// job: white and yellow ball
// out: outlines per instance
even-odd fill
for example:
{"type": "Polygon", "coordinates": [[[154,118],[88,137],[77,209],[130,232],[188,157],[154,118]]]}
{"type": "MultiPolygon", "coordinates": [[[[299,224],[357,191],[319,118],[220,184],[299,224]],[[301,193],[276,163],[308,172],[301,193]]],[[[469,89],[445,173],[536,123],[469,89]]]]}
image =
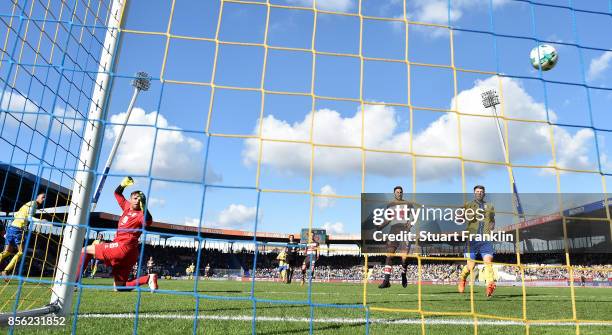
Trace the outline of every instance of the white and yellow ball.
{"type": "Polygon", "coordinates": [[[557,63],[559,58],[557,50],[553,46],[546,44],[541,44],[531,50],[530,54],[530,58],[532,65],[535,69],[541,68],[544,72],[552,69],[557,63]]]}

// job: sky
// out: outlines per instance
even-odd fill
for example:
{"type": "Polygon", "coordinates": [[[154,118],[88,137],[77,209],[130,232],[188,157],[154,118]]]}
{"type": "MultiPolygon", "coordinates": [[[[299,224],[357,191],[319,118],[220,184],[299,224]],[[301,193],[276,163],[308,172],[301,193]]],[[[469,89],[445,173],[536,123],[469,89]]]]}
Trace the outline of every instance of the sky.
{"type": "MultiPolygon", "coordinates": [[[[487,89],[497,89],[501,102],[498,111],[506,117],[509,157],[520,193],[582,192],[599,194],[612,185],[612,77],[612,40],[601,31],[612,31],[611,1],[575,1],[457,0],[407,1],[405,14],[403,1],[365,1],[347,0],[316,1],[316,16],[311,0],[269,0],[270,5],[209,1],[131,0],[116,62],[98,171],[102,171],[132,94],[129,77],[142,70],[153,76],[150,90],[139,95],[96,211],[120,213],[111,192],[123,176],[132,175],[148,196],[150,209],[156,221],[219,228],[253,230],[257,221],[257,231],[292,233],[305,227],[326,228],[332,234],[359,234],[361,192],[390,192],[399,184],[409,193],[469,193],[474,184],[485,184],[489,193],[511,192],[510,180],[491,110],[482,107],[480,94],[487,89]],[[530,66],[529,51],[539,43],[535,39],[551,44],[559,51],[559,64],[543,74],[530,66]],[[553,167],[591,172],[555,171],[553,167]]],[[[9,79],[9,63],[3,60],[0,75],[2,80],[0,160],[16,165],[39,164],[45,138],[59,138],[44,153],[48,158],[53,148],[63,156],[53,161],[49,176],[64,185],[71,183],[70,174],[80,142],[91,84],[82,70],[97,71],[96,57],[105,30],[94,29],[95,38],[67,41],[70,57],[63,62],[71,79],[60,79],[53,69],[39,68],[49,86],[59,85],[62,98],[66,81],[79,81],[63,102],[23,72],[13,84],[9,79]]],[[[4,2],[0,7],[4,28],[10,19],[11,7],[4,2]]],[[[42,38],[42,53],[57,54],[48,38],[42,38]]],[[[31,64],[35,54],[26,47],[20,63],[31,64]]],[[[31,18],[42,19],[45,11],[35,8],[31,18]]],[[[86,11],[80,1],[74,2],[81,18],[86,11]]],[[[61,53],[49,63],[58,65],[61,53]]],[[[14,41],[14,31],[6,39],[14,41]]]]}

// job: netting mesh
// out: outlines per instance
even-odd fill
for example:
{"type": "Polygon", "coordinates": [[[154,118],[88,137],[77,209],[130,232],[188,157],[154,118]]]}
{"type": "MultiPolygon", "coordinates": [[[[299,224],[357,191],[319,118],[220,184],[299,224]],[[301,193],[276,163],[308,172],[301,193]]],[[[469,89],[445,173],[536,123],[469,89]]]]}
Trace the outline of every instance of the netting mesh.
{"type": "Polygon", "coordinates": [[[39,307],[47,303],[51,279],[54,273],[61,240],[61,225],[66,219],[66,209],[70,201],[75,172],[84,163],[79,161],[79,150],[82,144],[87,111],[89,107],[107,24],[110,18],[108,1],[61,1],[5,1],[0,6],[2,26],[2,51],[0,56],[1,110],[2,192],[3,221],[10,225],[13,216],[8,213],[16,212],[24,203],[33,199],[41,192],[47,195],[44,205],[37,212],[24,237],[24,257],[7,273],[17,280],[2,285],[2,312],[39,307]]]}
{"type": "MultiPolygon", "coordinates": [[[[121,114],[128,99],[124,86],[138,70],[153,75],[152,90],[139,100],[110,173],[113,182],[126,173],[141,179],[155,216],[157,207],[168,206],[181,215],[161,214],[154,218],[199,227],[210,225],[225,228],[232,224],[253,233],[280,229],[274,222],[285,220],[283,209],[291,205],[290,231],[327,224],[332,220],[358,222],[358,216],[325,212],[331,203],[347,212],[358,213],[360,192],[386,192],[397,183],[412,192],[470,192],[472,185],[484,180],[493,191],[512,192],[514,181],[523,192],[580,192],[606,193],[612,170],[609,160],[610,123],[604,98],[612,87],[591,81],[586,59],[612,51],[607,43],[590,38],[589,28],[580,29],[588,19],[612,16],[612,1],[598,10],[582,8],[572,1],[561,4],[509,1],[525,14],[525,28],[509,29],[499,22],[508,20],[492,1],[476,1],[486,12],[474,26],[462,22],[456,12],[463,5],[457,1],[440,1],[446,20],[411,13],[410,1],[391,1],[396,11],[386,12],[371,1],[342,2],[353,5],[335,7],[324,1],[247,1],[233,0],[190,2],[173,0],[160,2],[132,1],[123,14],[128,17],[120,31],[122,40],[109,96],[105,140],[99,157],[106,157],[125,114],[121,114]],[[561,59],[576,71],[557,73],[519,70],[510,65],[527,57],[525,52],[543,41],[564,49],[561,59]],[[498,90],[505,151],[494,145],[488,151],[473,137],[474,129],[495,137],[495,116],[480,106],[480,89],[484,87],[498,90]],[[551,40],[537,19],[553,12],[566,19],[567,39],[551,40]],[[568,95],[582,98],[576,117],[561,114],[558,100],[568,95]],[[244,220],[224,221],[231,211],[248,212],[244,220]],[[520,183],[538,177],[538,185],[520,183]],[[174,200],[162,198],[164,194],[179,194],[174,200]],[[474,52],[474,39],[482,50],[474,52]],[[512,98],[526,103],[517,107],[512,98]]],[[[2,84],[0,133],[3,163],[33,173],[37,186],[42,179],[72,190],[75,172],[84,163],[77,160],[108,22],[117,18],[110,13],[110,1],[11,1],[0,5],[4,36],[0,66],[2,84]]],[[[314,285],[309,285],[305,300],[260,298],[256,293],[255,270],[250,292],[239,296],[198,292],[198,280],[189,292],[161,291],[194,309],[193,333],[209,321],[199,321],[200,305],[221,300],[252,309],[251,330],[257,332],[259,312],[272,305],[298,305],[300,316],[308,317],[312,334],[318,314],[333,309],[358,309],[366,322],[363,330],[368,333],[370,314],[420,318],[422,333],[436,328],[425,324],[429,317],[457,316],[471,319],[470,332],[478,333],[478,320],[488,319],[522,323],[521,332],[529,333],[528,290],[523,286],[522,306],[515,315],[495,315],[481,309],[472,292],[469,311],[440,310],[423,300],[420,281],[417,294],[407,308],[388,307],[369,298],[367,282],[353,290],[363,298],[348,304],[317,302],[314,285]]],[[[36,214],[42,219],[28,235],[31,250],[15,273],[16,282],[4,285],[0,294],[6,297],[0,311],[29,308],[48,301],[47,291],[57,258],[63,210],[71,194],[55,194],[55,203],[45,203],[54,210],[36,214]]],[[[571,322],[576,334],[587,317],[578,315],[573,283],[566,300],[568,313],[550,323],[571,322]]],[[[138,313],[158,311],[138,290],[133,327],[134,332],[148,320],[138,320],[138,313]]],[[[464,258],[415,256],[419,277],[425,262],[460,261],[464,258]]],[[[144,238],[194,238],[185,234],[145,233],[144,238]]],[[[253,238],[250,249],[254,250],[252,264],[257,264],[262,243],[253,238]]],[[[200,260],[207,250],[195,247],[197,273],[206,266],[200,260]]],[[[524,269],[546,267],[522,264],[517,256],[516,271],[524,277],[524,269]]],[[[15,203],[6,210],[5,221],[21,204],[15,203]]],[[[116,212],[109,202],[100,204],[102,211],[116,212]]],[[[573,276],[568,254],[562,267],[573,276]]],[[[201,247],[209,240],[199,235],[196,240],[201,247]]],[[[609,324],[611,320],[588,320],[609,324]]],[[[364,256],[366,274],[369,256],[364,256]]],[[[31,201],[34,190],[24,197],[31,201]]]]}

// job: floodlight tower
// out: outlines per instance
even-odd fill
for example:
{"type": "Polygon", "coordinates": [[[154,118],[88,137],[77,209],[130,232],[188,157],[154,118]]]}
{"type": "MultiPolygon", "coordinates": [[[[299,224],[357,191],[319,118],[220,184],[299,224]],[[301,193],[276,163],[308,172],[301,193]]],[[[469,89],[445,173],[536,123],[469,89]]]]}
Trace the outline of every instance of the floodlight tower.
{"type": "Polygon", "coordinates": [[[106,179],[109,172],[118,147],[120,143],[136,100],[141,91],[147,91],[150,87],[150,76],[145,72],[136,72],[135,79],[131,82],[134,89],[132,97],[127,109],[126,117],[123,124],[120,129],[119,133],[116,138],[108,158],[102,175],[92,201],[91,212],[95,210],[99,198],[106,179]]]}
{"type": "Polygon", "coordinates": [[[486,108],[484,109],[492,108],[493,116],[494,116],[498,134],[504,158],[507,164],[511,180],[513,192],[514,199],[514,203],[520,218],[524,218],[522,206],[520,200],[518,191],[513,173],[512,165],[511,167],[510,162],[510,158],[506,148],[505,141],[502,130],[502,127],[500,123],[500,117],[497,112],[496,106],[500,104],[499,98],[497,93],[493,88],[482,93],[481,94],[483,106],[486,108]]]}
{"type": "Polygon", "coordinates": [[[495,118],[495,121],[497,126],[498,134],[505,160],[509,161],[508,153],[506,149],[505,142],[500,122],[499,117],[496,110],[496,106],[500,104],[499,98],[495,90],[491,89],[481,93],[482,100],[483,106],[484,104],[485,109],[492,107],[493,114],[495,118]]]}

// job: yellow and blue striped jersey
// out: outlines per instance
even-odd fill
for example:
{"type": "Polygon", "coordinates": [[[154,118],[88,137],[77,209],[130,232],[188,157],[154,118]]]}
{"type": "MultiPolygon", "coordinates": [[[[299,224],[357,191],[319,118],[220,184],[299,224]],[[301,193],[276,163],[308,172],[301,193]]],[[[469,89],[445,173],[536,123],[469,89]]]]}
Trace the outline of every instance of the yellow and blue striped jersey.
{"type": "Polygon", "coordinates": [[[21,207],[18,211],[14,213],[14,220],[10,225],[17,228],[22,229],[28,225],[28,220],[27,222],[28,217],[33,216],[37,208],[37,201],[30,201],[21,206],[21,207]]]}
{"type": "Polygon", "coordinates": [[[492,231],[495,221],[495,210],[493,204],[485,201],[478,201],[474,200],[465,204],[464,209],[471,209],[475,214],[478,209],[484,210],[484,220],[478,220],[475,215],[471,218],[466,218],[467,224],[467,229],[470,234],[488,234],[492,231]]]}

